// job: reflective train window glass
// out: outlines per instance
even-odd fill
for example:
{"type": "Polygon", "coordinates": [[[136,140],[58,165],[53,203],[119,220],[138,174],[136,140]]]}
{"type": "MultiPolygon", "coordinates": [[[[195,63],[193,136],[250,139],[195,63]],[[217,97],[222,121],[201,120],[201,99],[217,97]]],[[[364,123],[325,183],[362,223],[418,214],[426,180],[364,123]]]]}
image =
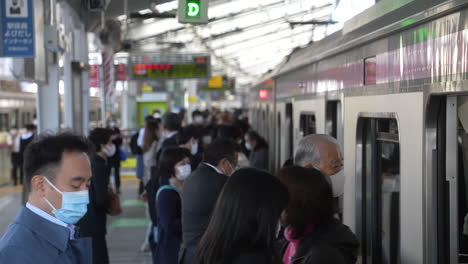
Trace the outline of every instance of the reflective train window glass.
{"type": "Polygon", "coordinates": [[[337,132],[338,112],[337,114],[338,108],[338,101],[328,101],[326,107],[326,134],[327,134],[335,138],[337,138],[337,132]]]}
{"type": "Polygon", "coordinates": [[[0,132],[4,132],[8,131],[9,127],[8,128],[9,120],[8,113],[0,113],[0,132]]]}
{"type": "Polygon", "coordinates": [[[360,118],[358,123],[357,158],[357,192],[356,196],[358,207],[357,219],[358,227],[358,236],[360,237],[363,263],[372,264],[380,263],[391,264],[400,263],[399,250],[400,246],[400,158],[398,125],[395,118],[360,118]]]}
{"type": "Polygon", "coordinates": [[[303,137],[311,134],[315,134],[316,132],[316,122],[315,115],[313,114],[301,114],[300,117],[300,129],[301,137],[303,137]]]}

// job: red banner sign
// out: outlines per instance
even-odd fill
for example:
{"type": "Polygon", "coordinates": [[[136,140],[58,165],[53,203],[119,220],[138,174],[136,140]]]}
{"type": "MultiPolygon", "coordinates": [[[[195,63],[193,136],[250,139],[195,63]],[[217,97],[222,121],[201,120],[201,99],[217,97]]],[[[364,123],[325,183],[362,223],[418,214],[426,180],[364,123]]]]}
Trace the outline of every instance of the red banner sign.
{"type": "Polygon", "coordinates": [[[99,82],[99,71],[100,65],[90,65],[89,74],[89,86],[93,88],[98,88],[100,87],[99,82]]]}
{"type": "Polygon", "coordinates": [[[127,65],[125,64],[117,64],[116,66],[115,64],[116,80],[119,81],[126,81],[128,80],[127,69],[127,65]]]}

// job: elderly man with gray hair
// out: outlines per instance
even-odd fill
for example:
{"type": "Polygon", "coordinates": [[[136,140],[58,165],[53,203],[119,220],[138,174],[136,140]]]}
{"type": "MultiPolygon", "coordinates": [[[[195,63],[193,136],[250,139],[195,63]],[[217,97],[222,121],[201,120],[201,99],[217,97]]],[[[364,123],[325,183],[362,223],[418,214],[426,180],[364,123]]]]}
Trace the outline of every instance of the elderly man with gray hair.
{"type": "Polygon", "coordinates": [[[323,173],[329,179],[332,186],[334,197],[340,197],[344,192],[343,158],[343,155],[339,144],[337,140],[329,135],[321,134],[312,134],[314,135],[309,135],[301,139],[298,145],[294,158],[294,164],[300,166],[310,168],[315,168],[323,173]]]}

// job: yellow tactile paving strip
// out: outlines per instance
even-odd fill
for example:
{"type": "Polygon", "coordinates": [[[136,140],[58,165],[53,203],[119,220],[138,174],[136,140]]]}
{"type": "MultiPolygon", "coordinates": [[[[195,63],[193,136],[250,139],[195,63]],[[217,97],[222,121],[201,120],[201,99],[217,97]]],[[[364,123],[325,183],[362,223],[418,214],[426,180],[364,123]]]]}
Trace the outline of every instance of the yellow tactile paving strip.
{"type": "Polygon", "coordinates": [[[11,187],[6,187],[0,188],[0,197],[3,196],[16,192],[18,192],[22,190],[22,186],[9,186],[11,187]]]}

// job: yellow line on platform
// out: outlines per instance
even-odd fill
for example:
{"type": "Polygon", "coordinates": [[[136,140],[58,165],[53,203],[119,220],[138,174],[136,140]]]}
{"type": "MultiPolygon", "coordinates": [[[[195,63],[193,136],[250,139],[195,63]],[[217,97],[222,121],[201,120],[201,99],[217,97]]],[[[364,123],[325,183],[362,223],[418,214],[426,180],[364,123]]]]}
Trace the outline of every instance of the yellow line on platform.
{"type": "Polygon", "coordinates": [[[135,175],[121,175],[121,180],[126,181],[136,181],[138,180],[135,175]]]}
{"type": "Polygon", "coordinates": [[[20,185],[16,186],[4,187],[0,188],[0,196],[4,196],[12,193],[21,191],[22,190],[22,186],[18,186],[20,185]]]}

